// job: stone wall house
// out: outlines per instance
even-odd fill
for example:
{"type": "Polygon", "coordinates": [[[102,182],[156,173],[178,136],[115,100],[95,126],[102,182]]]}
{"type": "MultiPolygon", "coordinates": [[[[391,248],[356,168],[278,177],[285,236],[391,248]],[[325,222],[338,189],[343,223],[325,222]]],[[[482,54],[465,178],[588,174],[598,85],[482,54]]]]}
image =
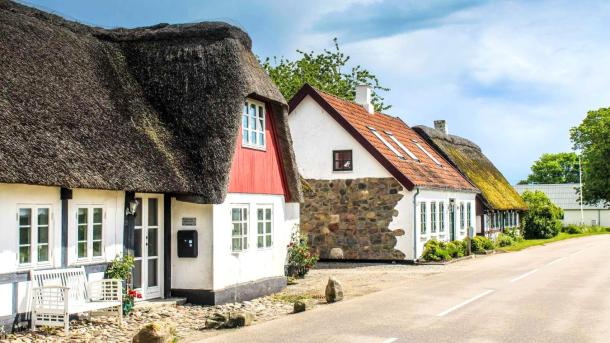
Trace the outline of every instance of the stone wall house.
{"type": "Polygon", "coordinates": [[[474,223],[474,208],[477,189],[423,139],[399,118],[374,111],[371,101],[371,90],[364,86],[358,87],[355,102],[344,100],[305,85],[290,102],[289,124],[299,171],[308,184],[301,207],[301,230],[306,233],[313,249],[323,259],[380,260],[415,260],[421,256],[425,242],[431,239],[447,241],[461,239],[467,236],[474,223]]]}
{"type": "Polygon", "coordinates": [[[290,239],[299,222],[299,204],[302,200],[301,182],[296,167],[288,123],[287,102],[252,54],[252,40],[243,30],[219,21],[109,30],[87,26],[7,0],[0,0],[0,185],[0,228],[3,239],[0,243],[0,320],[9,328],[26,322],[31,302],[29,270],[84,267],[90,281],[103,278],[109,262],[119,255],[132,254],[136,260],[131,287],[140,291],[146,299],[166,297],[186,297],[188,302],[211,304],[241,301],[278,291],[286,285],[284,266],[290,239]]]}
{"type": "Polygon", "coordinates": [[[412,128],[417,132],[466,178],[482,192],[476,197],[476,235],[484,235],[492,238],[506,228],[514,228],[518,226],[520,214],[528,208],[523,199],[494,165],[483,153],[480,147],[469,140],[455,135],[449,134],[446,120],[436,120],[434,128],[421,125],[412,128]]]}

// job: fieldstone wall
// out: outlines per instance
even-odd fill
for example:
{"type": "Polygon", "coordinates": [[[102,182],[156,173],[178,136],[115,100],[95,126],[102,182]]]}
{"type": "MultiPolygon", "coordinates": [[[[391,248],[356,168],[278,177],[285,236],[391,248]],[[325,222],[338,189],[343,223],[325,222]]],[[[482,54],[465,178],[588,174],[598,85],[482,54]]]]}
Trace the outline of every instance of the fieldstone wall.
{"type": "Polygon", "coordinates": [[[404,229],[389,230],[388,226],[394,217],[398,216],[397,204],[403,196],[400,192],[403,188],[401,184],[393,178],[363,178],[361,179],[331,180],[323,180],[307,179],[310,189],[304,192],[304,202],[301,207],[300,222],[301,231],[307,234],[312,250],[324,259],[356,259],[401,260],[405,258],[404,254],[395,248],[397,241],[396,236],[405,235],[404,229]]]}

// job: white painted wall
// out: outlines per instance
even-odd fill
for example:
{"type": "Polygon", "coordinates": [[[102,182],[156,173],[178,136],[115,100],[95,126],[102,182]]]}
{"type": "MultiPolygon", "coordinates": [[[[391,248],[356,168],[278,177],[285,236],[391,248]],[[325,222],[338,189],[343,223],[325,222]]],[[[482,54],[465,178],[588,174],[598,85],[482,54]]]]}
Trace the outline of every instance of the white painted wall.
{"type": "Polygon", "coordinates": [[[172,267],[172,288],[181,289],[213,289],[213,213],[213,205],[205,204],[196,204],[178,201],[172,198],[172,255],[171,259],[172,267]],[[178,230],[190,230],[195,229],[198,233],[198,256],[195,258],[179,258],[177,251],[177,236],[178,230]],[[182,218],[191,217],[196,218],[196,226],[182,226],[182,218]]]}
{"type": "Polygon", "coordinates": [[[321,107],[308,95],[289,115],[289,122],[297,164],[299,171],[304,178],[325,180],[336,179],[372,178],[393,177],[385,168],[321,107]],[[352,150],[353,162],[353,171],[333,171],[332,150],[352,150]]]}
{"type": "Polygon", "coordinates": [[[214,229],[213,242],[213,289],[217,290],[229,287],[236,284],[272,277],[283,276],[287,249],[293,227],[298,221],[298,204],[285,204],[283,195],[276,195],[246,194],[229,193],[223,204],[213,205],[213,225],[214,229]],[[249,224],[248,249],[241,252],[232,252],[231,247],[232,230],[231,221],[231,209],[233,204],[247,205],[249,209],[249,224]],[[256,215],[256,206],[260,205],[273,205],[273,244],[271,248],[257,249],[256,215]]]}
{"type": "MultiPolygon", "coordinates": [[[[598,225],[608,227],[610,226],[610,209],[604,209],[600,210],[594,209],[583,209],[584,219],[584,225],[592,225],[594,220],[598,225]]],[[[570,225],[568,224],[580,225],[581,221],[581,214],[580,210],[564,210],[564,218],[562,221],[563,225],[570,225]]]]}

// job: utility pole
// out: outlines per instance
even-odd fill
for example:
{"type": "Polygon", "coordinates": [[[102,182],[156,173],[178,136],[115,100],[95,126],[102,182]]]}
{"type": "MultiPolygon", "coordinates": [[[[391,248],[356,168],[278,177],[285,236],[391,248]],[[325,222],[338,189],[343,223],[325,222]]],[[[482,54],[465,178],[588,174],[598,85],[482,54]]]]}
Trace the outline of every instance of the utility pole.
{"type": "Polygon", "coordinates": [[[579,154],[579,173],[580,193],[580,203],[581,221],[581,225],[584,225],[584,219],[583,200],[584,192],[582,180],[582,171],[581,154],[579,154]]]}

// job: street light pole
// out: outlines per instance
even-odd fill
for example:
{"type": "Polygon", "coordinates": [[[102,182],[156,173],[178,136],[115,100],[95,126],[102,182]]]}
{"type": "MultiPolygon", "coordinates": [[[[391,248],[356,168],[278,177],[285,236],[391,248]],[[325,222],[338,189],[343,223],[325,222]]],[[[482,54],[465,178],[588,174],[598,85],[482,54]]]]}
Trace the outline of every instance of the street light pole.
{"type": "Polygon", "coordinates": [[[584,192],[582,180],[582,171],[581,154],[579,154],[579,173],[580,193],[580,203],[581,221],[581,225],[584,225],[584,219],[583,200],[584,192]]]}

